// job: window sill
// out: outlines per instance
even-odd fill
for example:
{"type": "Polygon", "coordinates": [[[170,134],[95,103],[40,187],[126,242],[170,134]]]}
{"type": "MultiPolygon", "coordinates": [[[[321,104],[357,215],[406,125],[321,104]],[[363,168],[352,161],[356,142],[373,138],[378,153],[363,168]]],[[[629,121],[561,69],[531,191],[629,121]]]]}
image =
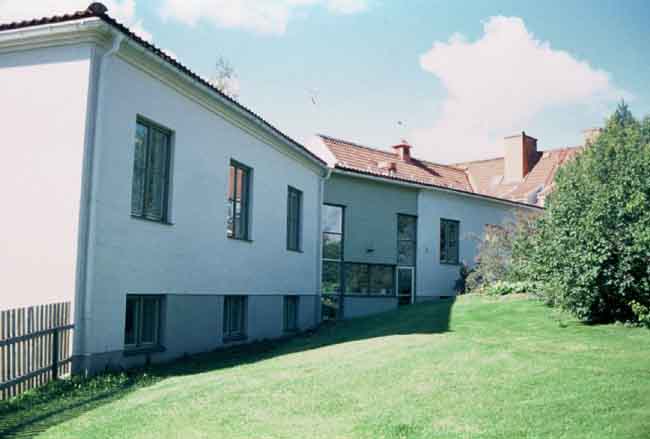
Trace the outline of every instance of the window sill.
{"type": "Polygon", "coordinates": [[[135,215],[131,215],[131,218],[134,219],[144,221],[146,222],[159,224],[167,226],[172,226],[175,224],[173,223],[168,221],[164,221],[156,220],[140,216],[135,215]]]}
{"type": "Polygon", "coordinates": [[[301,254],[305,252],[301,249],[293,249],[287,248],[287,251],[294,253],[298,253],[301,254]]]}
{"type": "Polygon", "coordinates": [[[128,348],[124,349],[123,353],[124,357],[141,355],[153,353],[159,353],[167,351],[162,345],[155,345],[153,346],[148,346],[128,348]]]}
{"type": "Polygon", "coordinates": [[[253,243],[253,240],[248,238],[239,238],[231,236],[227,236],[228,239],[235,241],[237,241],[249,243],[253,243]]]}
{"type": "Polygon", "coordinates": [[[247,340],[247,335],[240,335],[236,336],[224,336],[223,338],[223,342],[224,344],[238,342],[247,340]]]}
{"type": "Polygon", "coordinates": [[[460,261],[456,262],[439,261],[441,265],[459,266],[461,265],[460,261]]]}

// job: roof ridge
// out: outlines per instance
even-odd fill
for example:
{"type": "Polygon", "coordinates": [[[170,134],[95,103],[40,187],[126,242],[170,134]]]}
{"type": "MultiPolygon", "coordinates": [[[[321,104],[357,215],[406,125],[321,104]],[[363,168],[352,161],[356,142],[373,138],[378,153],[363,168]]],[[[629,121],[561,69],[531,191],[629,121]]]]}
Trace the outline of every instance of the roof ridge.
{"type": "Polygon", "coordinates": [[[449,166],[453,166],[455,167],[463,165],[473,164],[486,162],[491,161],[503,160],[505,157],[501,156],[500,157],[486,158],[487,159],[472,160],[460,162],[456,162],[449,165],[449,166]]]}
{"type": "MultiPolygon", "coordinates": [[[[475,160],[471,160],[459,162],[455,162],[445,166],[451,166],[456,167],[464,165],[474,164],[487,162],[491,161],[504,160],[505,158],[503,155],[498,157],[488,158],[475,160]]],[[[582,144],[575,146],[570,146],[558,147],[549,149],[539,150],[538,152],[543,154],[547,152],[558,152],[583,148],[582,144]]]]}

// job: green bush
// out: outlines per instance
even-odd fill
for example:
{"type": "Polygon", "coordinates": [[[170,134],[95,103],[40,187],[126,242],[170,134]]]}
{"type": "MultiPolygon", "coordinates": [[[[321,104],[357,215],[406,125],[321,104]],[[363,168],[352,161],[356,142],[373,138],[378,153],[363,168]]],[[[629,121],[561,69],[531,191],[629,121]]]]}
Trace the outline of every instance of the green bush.
{"type": "Polygon", "coordinates": [[[483,292],[488,295],[497,296],[501,296],[513,294],[537,294],[539,290],[539,285],[534,282],[526,281],[511,282],[507,281],[498,281],[483,288],[483,292]]]}
{"type": "Polygon", "coordinates": [[[459,294],[464,294],[468,292],[467,283],[467,278],[474,270],[467,265],[468,264],[462,263],[459,269],[459,278],[455,281],[455,285],[454,290],[459,294]]]}
{"type": "Polygon", "coordinates": [[[631,301],[630,305],[633,312],[636,316],[638,323],[650,328],[650,307],[641,304],[635,301],[631,301]]]}
{"type": "Polygon", "coordinates": [[[590,322],[634,321],[640,318],[632,309],[632,302],[644,307],[650,306],[650,177],[650,117],[638,123],[623,102],[607,123],[604,131],[593,144],[559,170],[555,181],[556,187],[548,199],[546,212],[535,225],[535,232],[513,244],[512,254],[515,277],[554,286],[545,290],[552,293],[547,300],[569,310],[580,319],[590,322]]]}
{"type": "Polygon", "coordinates": [[[517,275],[513,269],[513,251],[515,245],[520,245],[534,232],[539,214],[535,212],[517,211],[513,217],[508,219],[499,225],[491,225],[486,228],[484,235],[475,237],[477,244],[477,251],[476,264],[467,273],[465,284],[466,290],[479,292],[489,286],[500,281],[518,281],[526,279],[517,275]]]}

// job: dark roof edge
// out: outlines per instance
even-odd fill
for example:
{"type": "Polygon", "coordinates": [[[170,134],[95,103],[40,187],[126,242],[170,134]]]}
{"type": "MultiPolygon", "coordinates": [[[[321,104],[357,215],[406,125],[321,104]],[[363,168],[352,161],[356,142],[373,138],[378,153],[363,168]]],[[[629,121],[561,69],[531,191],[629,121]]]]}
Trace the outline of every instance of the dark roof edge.
{"type": "Polygon", "coordinates": [[[434,189],[453,192],[463,195],[474,197],[496,202],[508,204],[520,207],[530,208],[540,210],[545,210],[545,208],[540,206],[512,200],[483,194],[479,193],[466,191],[449,187],[419,182],[414,181],[397,177],[385,176],[346,167],[336,164],[335,169],[346,172],[354,173],[379,179],[384,180],[388,183],[395,182],[405,183],[416,186],[421,186],[434,189]]]}
{"type": "Polygon", "coordinates": [[[106,13],[106,7],[99,3],[93,3],[86,10],[57,16],[0,24],[0,32],[5,31],[67,22],[96,17],[108,24],[171,65],[217,94],[223,99],[255,120],[288,143],[294,146],[320,165],[326,167],[327,163],[303,145],[275,127],[259,115],[219,90],[199,75],[178,61],[166,54],[158,47],[146,41],[134,33],[127,27],[116,20],[106,13]]]}

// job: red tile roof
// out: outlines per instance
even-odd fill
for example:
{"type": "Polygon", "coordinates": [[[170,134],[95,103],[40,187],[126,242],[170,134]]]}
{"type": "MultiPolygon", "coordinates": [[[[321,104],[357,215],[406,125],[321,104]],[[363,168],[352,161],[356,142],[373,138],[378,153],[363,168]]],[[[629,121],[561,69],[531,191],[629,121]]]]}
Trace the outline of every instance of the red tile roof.
{"type": "Polygon", "coordinates": [[[277,135],[322,165],[326,164],[321,158],[309,151],[306,147],[272,125],[259,115],[222,92],[203,78],[156,46],[144,40],[109,15],[106,8],[103,4],[96,2],[89,5],[88,9],[68,14],[41,18],[29,20],[0,24],[0,32],[39,26],[92,18],[98,18],[131,39],[136,43],[170,64],[184,74],[197,81],[219,95],[219,97],[241,110],[251,118],[277,135]]]}
{"type": "Polygon", "coordinates": [[[454,166],[444,165],[418,159],[413,157],[407,162],[400,160],[397,153],[372,148],[351,142],[324,135],[318,135],[325,146],[333,155],[336,162],[332,165],[337,169],[395,180],[451,190],[476,196],[530,206],[535,206],[528,203],[497,196],[492,194],[486,194],[476,191],[470,181],[468,174],[464,170],[454,166]]]}
{"type": "Polygon", "coordinates": [[[476,192],[483,194],[522,202],[531,203],[543,206],[545,197],[552,188],[555,175],[560,166],[583,150],[583,147],[568,147],[558,149],[543,151],[539,160],[521,182],[503,183],[504,167],[504,158],[499,158],[453,164],[453,166],[466,172],[476,192]]]}
{"type": "Polygon", "coordinates": [[[398,154],[371,148],[320,134],[322,140],[335,157],[337,161],[336,165],[338,168],[359,171],[385,177],[399,179],[424,184],[450,188],[469,192],[473,192],[465,171],[452,167],[412,158],[408,162],[400,160],[398,154]],[[394,172],[390,170],[388,165],[393,165],[394,172]]]}
{"type": "Polygon", "coordinates": [[[517,203],[542,207],[546,196],[552,190],[554,178],[557,171],[564,163],[582,151],[583,147],[569,147],[545,151],[541,151],[539,160],[521,182],[503,183],[504,165],[504,157],[445,165],[413,158],[408,161],[402,161],[397,153],[372,148],[355,143],[324,135],[319,135],[323,143],[335,158],[334,167],[340,169],[402,181],[449,189],[517,203]]]}

